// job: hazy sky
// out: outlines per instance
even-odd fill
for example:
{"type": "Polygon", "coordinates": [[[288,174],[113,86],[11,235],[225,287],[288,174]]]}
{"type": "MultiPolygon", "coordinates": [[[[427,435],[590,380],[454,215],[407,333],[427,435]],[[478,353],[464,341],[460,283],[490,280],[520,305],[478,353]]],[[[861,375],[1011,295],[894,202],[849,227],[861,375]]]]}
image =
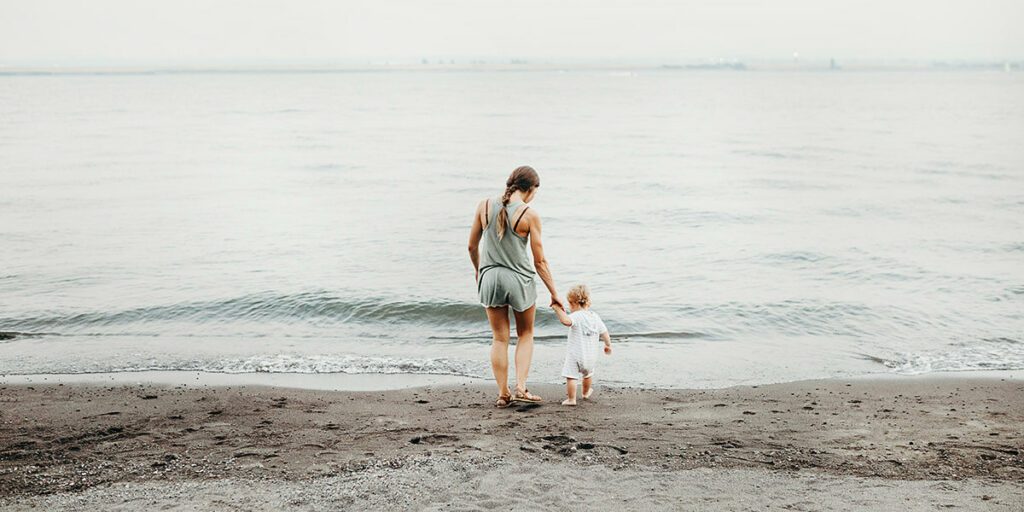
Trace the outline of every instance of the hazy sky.
{"type": "Polygon", "coordinates": [[[1024,59],[1024,0],[575,0],[559,1],[437,0],[309,1],[222,0],[0,0],[0,62],[190,62],[235,60],[308,61],[444,58],[607,59],[611,60],[733,58],[786,59],[798,51],[803,58],[1024,59]]]}

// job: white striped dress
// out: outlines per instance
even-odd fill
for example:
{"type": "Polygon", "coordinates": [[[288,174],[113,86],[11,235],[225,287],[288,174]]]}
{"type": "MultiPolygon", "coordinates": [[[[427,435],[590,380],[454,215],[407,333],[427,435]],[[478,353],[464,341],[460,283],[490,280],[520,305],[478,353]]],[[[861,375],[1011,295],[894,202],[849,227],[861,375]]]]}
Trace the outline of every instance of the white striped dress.
{"type": "Polygon", "coordinates": [[[607,332],[607,328],[597,313],[587,309],[582,309],[569,314],[572,323],[569,329],[566,355],[562,373],[563,377],[573,379],[592,377],[601,347],[600,335],[607,332]]]}

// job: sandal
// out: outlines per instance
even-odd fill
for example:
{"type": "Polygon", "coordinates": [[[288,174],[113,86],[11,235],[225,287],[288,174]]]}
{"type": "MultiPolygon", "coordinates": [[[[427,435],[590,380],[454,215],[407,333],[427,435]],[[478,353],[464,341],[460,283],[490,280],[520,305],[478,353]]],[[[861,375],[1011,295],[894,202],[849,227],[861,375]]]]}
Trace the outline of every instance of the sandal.
{"type": "Polygon", "coordinates": [[[499,396],[495,403],[495,407],[500,408],[506,408],[510,406],[512,402],[512,398],[511,395],[507,395],[503,396],[499,396]]]}
{"type": "Polygon", "coordinates": [[[513,396],[512,399],[513,402],[518,402],[537,403],[542,402],[542,399],[538,396],[531,394],[527,388],[521,392],[517,390],[513,396]]]}

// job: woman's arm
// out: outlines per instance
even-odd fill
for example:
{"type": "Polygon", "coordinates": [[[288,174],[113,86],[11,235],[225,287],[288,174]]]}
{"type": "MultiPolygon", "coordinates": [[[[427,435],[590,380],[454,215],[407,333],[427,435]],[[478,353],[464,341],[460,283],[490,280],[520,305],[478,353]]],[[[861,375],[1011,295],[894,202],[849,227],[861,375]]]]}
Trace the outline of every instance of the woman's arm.
{"type": "Polygon", "coordinates": [[[471,261],[474,267],[477,280],[479,275],[479,245],[483,232],[483,228],[481,219],[483,210],[486,206],[486,201],[482,201],[477,208],[472,225],[469,237],[468,249],[471,261]]]}
{"type": "Polygon", "coordinates": [[[562,324],[566,326],[572,326],[573,323],[571,318],[563,309],[560,304],[553,304],[552,307],[556,315],[559,319],[562,324]]]}
{"type": "Polygon", "coordinates": [[[542,229],[540,216],[531,210],[527,214],[529,217],[528,221],[530,242],[534,260],[534,264],[538,274],[548,290],[552,299],[552,304],[564,307],[558,295],[556,287],[546,259],[544,255],[542,240],[542,229]]]}

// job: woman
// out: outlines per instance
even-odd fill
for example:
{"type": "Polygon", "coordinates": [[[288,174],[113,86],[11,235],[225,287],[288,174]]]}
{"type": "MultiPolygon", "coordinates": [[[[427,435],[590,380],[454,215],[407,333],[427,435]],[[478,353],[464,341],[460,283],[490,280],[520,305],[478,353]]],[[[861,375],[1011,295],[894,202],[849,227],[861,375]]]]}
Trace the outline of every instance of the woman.
{"type": "Polygon", "coordinates": [[[527,165],[514,170],[506,182],[506,188],[502,197],[481,201],[477,208],[469,239],[469,253],[476,272],[476,281],[481,302],[485,307],[493,335],[491,354],[492,370],[498,386],[499,396],[494,405],[504,408],[514,401],[541,402],[541,397],[530,393],[526,386],[533,349],[533,331],[536,309],[536,294],[534,276],[538,274],[552,296],[552,304],[562,305],[544,255],[541,237],[541,218],[528,205],[535,195],[540,182],[536,171],[527,165]],[[514,393],[510,392],[508,385],[508,344],[510,336],[509,307],[514,313],[518,340],[515,353],[516,385],[514,393]],[[533,254],[532,267],[527,252],[527,242],[533,254]],[[480,251],[480,242],[483,237],[486,241],[480,251]]]}

